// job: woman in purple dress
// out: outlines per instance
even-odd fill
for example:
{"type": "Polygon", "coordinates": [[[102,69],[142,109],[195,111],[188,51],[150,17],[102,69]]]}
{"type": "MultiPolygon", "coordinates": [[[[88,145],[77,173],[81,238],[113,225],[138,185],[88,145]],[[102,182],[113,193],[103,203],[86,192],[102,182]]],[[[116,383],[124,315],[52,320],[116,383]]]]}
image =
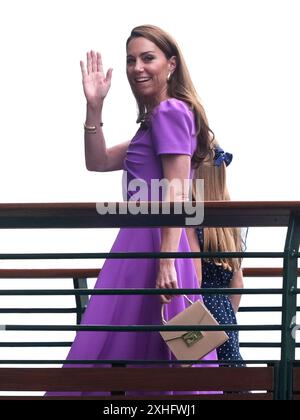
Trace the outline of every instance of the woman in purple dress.
{"type": "MultiPolygon", "coordinates": [[[[85,148],[86,168],[91,171],[107,171],[124,170],[127,182],[127,200],[134,199],[130,184],[133,180],[139,180],[145,185],[143,200],[151,200],[151,182],[156,179],[180,180],[176,188],[167,190],[164,201],[183,201],[188,199],[184,181],[193,178],[193,167],[204,159],[213,135],[209,128],[203,108],[199,101],[182,55],[175,41],[167,33],[154,26],[148,25],[134,28],[127,42],[127,77],[137,102],[139,113],[137,122],[141,124],[132,140],[107,149],[103,131],[102,114],[103,103],[111,85],[112,68],[104,74],[100,53],[92,51],[87,53],[87,69],[81,61],[84,93],[87,101],[87,112],[85,126],[85,148]]],[[[95,288],[198,288],[198,280],[192,259],[169,259],[110,259],[106,260],[96,283],[95,288]]],[[[77,334],[68,356],[69,360],[91,359],[98,360],[175,360],[158,332],[77,332],[77,334]]],[[[186,308],[184,296],[166,295],[159,296],[98,296],[93,295],[90,300],[81,324],[120,325],[161,325],[161,304],[165,302],[165,318],[171,318],[186,308]]],[[[111,251],[116,252],[188,252],[190,248],[185,229],[179,228],[121,228],[111,251]]],[[[213,361],[217,359],[215,350],[203,359],[213,361]]],[[[69,393],[66,395],[86,395],[82,393],[69,393]]],[[[202,297],[191,295],[193,301],[202,297]]],[[[54,392],[46,395],[63,395],[54,392]]],[[[100,395],[100,393],[89,393],[88,395],[100,395]]]]}

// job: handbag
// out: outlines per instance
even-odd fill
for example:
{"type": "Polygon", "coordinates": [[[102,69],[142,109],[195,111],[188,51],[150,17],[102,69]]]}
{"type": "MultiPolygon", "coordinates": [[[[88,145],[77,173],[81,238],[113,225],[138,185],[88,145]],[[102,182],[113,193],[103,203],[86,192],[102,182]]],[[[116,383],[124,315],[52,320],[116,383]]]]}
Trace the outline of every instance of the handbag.
{"type": "MultiPolygon", "coordinates": [[[[182,331],[160,331],[160,334],[176,358],[180,360],[199,360],[212,351],[226,342],[229,338],[225,331],[184,331],[184,327],[182,331]]],[[[191,305],[167,322],[164,317],[164,303],[162,306],[162,320],[163,324],[168,326],[175,325],[203,325],[207,326],[212,325],[220,325],[206,307],[200,300],[193,302],[184,294],[185,298],[189,303],[191,305]]]]}

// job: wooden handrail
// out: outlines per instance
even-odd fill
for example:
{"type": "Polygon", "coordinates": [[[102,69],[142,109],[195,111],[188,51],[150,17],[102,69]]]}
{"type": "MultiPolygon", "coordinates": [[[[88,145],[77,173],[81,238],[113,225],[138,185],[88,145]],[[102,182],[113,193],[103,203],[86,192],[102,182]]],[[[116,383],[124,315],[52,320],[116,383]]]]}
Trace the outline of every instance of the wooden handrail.
{"type": "Polygon", "coordinates": [[[93,278],[98,276],[101,269],[93,268],[88,269],[82,268],[69,268],[67,269],[59,268],[49,269],[0,269],[0,278],[33,278],[31,279],[38,278],[93,278]]]}
{"type": "MultiPolygon", "coordinates": [[[[283,269],[281,268],[277,268],[271,267],[273,268],[265,267],[252,267],[250,268],[243,268],[243,273],[244,277],[283,277],[283,269]]],[[[300,278],[300,267],[298,270],[298,275],[300,278]]]]}
{"type": "Polygon", "coordinates": [[[270,367],[222,368],[221,376],[219,368],[205,367],[191,369],[183,368],[179,369],[169,368],[141,368],[137,367],[109,368],[75,368],[69,367],[68,369],[54,368],[0,368],[0,391],[88,391],[116,391],[120,390],[145,391],[191,391],[195,390],[204,391],[246,391],[253,390],[274,391],[274,369],[270,367]]]}
{"type": "MultiPolygon", "coordinates": [[[[85,228],[100,227],[113,228],[117,227],[160,226],[185,226],[187,217],[192,217],[190,212],[193,208],[193,203],[184,203],[182,214],[173,214],[172,205],[170,214],[161,214],[162,203],[159,202],[160,214],[151,214],[151,203],[148,203],[148,214],[120,214],[120,209],[126,212],[127,202],[109,203],[115,206],[117,214],[106,214],[104,218],[97,212],[96,203],[14,203],[0,204],[0,228],[85,228]],[[190,211],[184,211],[188,207],[190,211]]],[[[204,217],[203,226],[247,226],[287,226],[291,214],[300,215],[300,201],[292,201],[288,202],[278,201],[218,201],[218,202],[204,202],[204,217]]],[[[202,206],[203,202],[197,205],[202,206]]]]}
{"type": "MultiPolygon", "coordinates": [[[[35,278],[97,278],[101,270],[100,268],[69,268],[65,269],[61,268],[50,269],[0,269],[0,278],[26,278],[26,279],[30,278],[34,279],[35,278]]],[[[278,268],[252,267],[250,268],[244,268],[243,271],[244,277],[283,277],[283,268],[278,268]]],[[[300,278],[300,267],[298,270],[298,275],[300,278]]]]}

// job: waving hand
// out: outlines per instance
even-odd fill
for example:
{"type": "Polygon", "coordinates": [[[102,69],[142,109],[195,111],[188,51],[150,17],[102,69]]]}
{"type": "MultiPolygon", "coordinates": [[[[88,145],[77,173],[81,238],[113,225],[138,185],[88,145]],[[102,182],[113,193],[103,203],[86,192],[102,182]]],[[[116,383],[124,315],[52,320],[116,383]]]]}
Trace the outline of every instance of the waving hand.
{"type": "Polygon", "coordinates": [[[96,108],[102,105],[103,101],[107,94],[109,90],[111,85],[112,74],[112,70],[110,67],[105,76],[103,69],[101,54],[98,52],[91,51],[87,53],[87,68],[85,68],[84,62],[80,61],[81,70],[82,72],[82,78],[84,93],[86,97],[88,105],[93,108],[96,108]]]}

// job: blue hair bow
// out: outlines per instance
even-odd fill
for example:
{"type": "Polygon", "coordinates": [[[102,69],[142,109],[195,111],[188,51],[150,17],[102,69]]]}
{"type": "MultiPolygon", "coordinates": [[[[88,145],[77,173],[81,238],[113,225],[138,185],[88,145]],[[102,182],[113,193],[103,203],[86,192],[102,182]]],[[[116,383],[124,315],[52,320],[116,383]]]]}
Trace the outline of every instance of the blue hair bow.
{"type": "Polygon", "coordinates": [[[223,161],[224,162],[227,167],[231,162],[233,158],[233,156],[231,153],[225,152],[224,151],[221,147],[217,147],[213,150],[215,151],[214,164],[216,166],[220,167],[223,161]]]}

